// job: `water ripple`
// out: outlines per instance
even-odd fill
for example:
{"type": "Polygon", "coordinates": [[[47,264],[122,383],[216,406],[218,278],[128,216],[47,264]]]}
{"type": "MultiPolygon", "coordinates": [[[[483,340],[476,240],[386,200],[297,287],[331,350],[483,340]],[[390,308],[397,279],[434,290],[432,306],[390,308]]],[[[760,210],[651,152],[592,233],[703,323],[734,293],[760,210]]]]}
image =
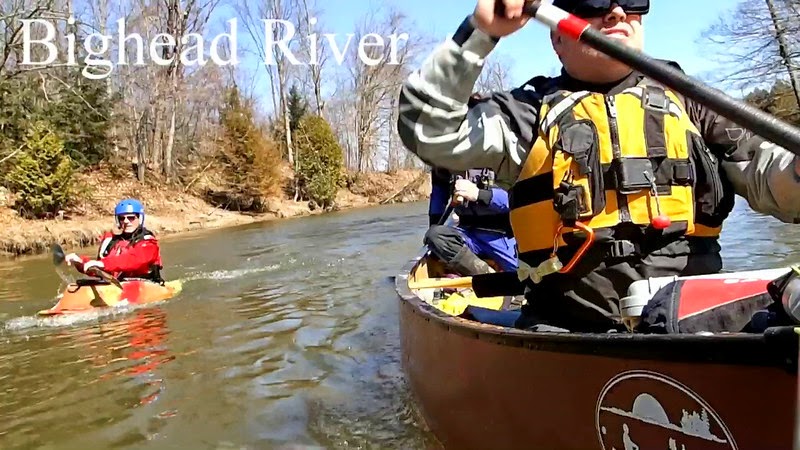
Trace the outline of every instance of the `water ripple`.
{"type": "Polygon", "coordinates": [[[427,222],[424,204],[391,206],[232,228],[163,242],[166,278],[184,280],[182,295],[162,303],[51,320],[33,317],[36,311],[51,305],[60,282],[46,257],[0,265],[0,321],[0,436],[2,449],[57,448],[212,448],[216,449],[416,448],[430,447],[431,436],[417,420],[400,368],[396,300],[392,284],[385,281],[417,251],[427,222]],[[6,274],[18,276],[9,283],[6,274]]]}

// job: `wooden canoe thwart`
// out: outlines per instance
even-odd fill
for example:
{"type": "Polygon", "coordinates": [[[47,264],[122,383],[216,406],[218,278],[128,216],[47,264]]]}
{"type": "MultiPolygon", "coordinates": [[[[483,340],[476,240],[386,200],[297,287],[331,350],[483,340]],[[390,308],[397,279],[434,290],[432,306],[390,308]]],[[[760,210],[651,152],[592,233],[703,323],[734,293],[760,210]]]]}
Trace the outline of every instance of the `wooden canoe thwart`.
{"type": "Polygon", "coordinates": [[[442,276],[441,265],[422,252],[394,279],[400,303],[400,326],[403,369],[425,422],[445,448],[462,449],[628,450],[688,450],[793,449],[796,418],[798,336],[793,327],[770,328],[764,334],[670,335],[562,333],[536,332],[479,323],[452,315],[432,305],[433,289],[409,289],[409,283],[442,276]]]}

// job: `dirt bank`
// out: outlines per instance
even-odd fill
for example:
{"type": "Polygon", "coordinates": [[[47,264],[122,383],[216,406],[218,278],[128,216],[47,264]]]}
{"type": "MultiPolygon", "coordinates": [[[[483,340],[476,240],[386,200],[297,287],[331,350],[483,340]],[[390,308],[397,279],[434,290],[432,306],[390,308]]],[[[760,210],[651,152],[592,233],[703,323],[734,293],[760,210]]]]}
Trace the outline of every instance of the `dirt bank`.
{"type": "MultiPolygon", "coordinates": [[[[104,170],[80,176],[86,189],[81,202],[60,216],[49,220],[25,220],[9,207],[14,198],[6,192],[0,193],[0,257],[45,253],[54,242],[72,248],[96,244],[101,234],[110,227],[114,205],[122,198],[130,197],[142,199],[147,211],[146,226],[160,237],[202,229],[213,229],[262,221],[273,220],[324,213],[319,209],[311,210],[307,202],[295,202],[291,199],[275,198],[268,200],[268,212],[261,214],[241,213],[220,209],[202,199],[197,193],[180,188],[154,184],[141,184],[131,178],[120,180],[104,170]]],[[[421,171],[399,171],[391,173],[367,173],[352,177],[349,187],[339,191],[335,202],[339,210],[387,203],[417,201],[428,197],[430,190],[429,176],[421,171]]]]}

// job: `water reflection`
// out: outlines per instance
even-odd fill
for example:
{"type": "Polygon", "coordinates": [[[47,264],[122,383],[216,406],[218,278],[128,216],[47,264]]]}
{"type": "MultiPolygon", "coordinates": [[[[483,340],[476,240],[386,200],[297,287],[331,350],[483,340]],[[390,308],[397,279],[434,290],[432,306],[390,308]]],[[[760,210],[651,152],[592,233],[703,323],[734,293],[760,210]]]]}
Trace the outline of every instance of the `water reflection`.
{"type": "MultiPolygon", "coordinates": [[[[64,444],[63,439],[75,438],[75,430],[91,430],[136,416],[135,408],[156,403],[164,389],[164,380],[159,371],[176,357],[168,349],[169,332],[165,312],[158,307],[136,310],[125,316],[88,326],[48,330],[28,329],[25,334],[9,336],[5,352],[0,358],[0,368],[4,374],[0,379],[4,388],[0,397],[0,436],[13,435],[15,440],[2,448],[28,448],[50,444],[64,444]],[[35,352],[28,349],[31,344],[39,348],[35,352]],[[46,427],[41,422],[41,417],[47,417],[46,427]]],[[[158,411],[161,418],[173,417],[175,411],[158,411]]]]}
{"type": "MultiPolygon", "coordinates": [[[[99,339],[86,347],[86,354],[93,368],[99,371],[98,382],[123,376],[140,377],[154,388],[153,392],[140,399],[140,404],[146,404],[155,401],[161,389],[161,380],[154,374],[154,370],[163,364],[173,360],[175,355],[170,355],[166,344],[169,331],[166,325],[166,313],[158,308],[136,310],[130,319],[119,320],[99,325],[96,333],[91,332],[99,339]]],[[[87,333],[89,330],[80,330],[87,333]]]]}

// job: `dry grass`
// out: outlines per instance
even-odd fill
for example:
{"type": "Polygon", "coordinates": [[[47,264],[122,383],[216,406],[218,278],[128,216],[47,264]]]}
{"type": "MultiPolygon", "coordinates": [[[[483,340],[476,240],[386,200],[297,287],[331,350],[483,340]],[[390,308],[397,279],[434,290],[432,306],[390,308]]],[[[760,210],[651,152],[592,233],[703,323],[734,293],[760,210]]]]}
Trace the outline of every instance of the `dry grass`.
{"type": "MultiPolygon", "coordinates": [[[[168,186],[156,179],[141,185],[130,172],[112,172],[108,167],[78,175],[78,179],[86,188],[83,198],[73,207],[66,211],[63,217],[50,220],[24,220],[0,200],[0,252],[13,256],[48,252],[52,243],[59,243],[67,249],[96,245],[104,231],[110,228],[113,208],[120,199],[129,197],[138,198],[144,203],[147,212],[146,226],[160,237],[176,233],[202,229],[217,228],[280,218],[319,214],[321,210],[311,211],[305,202],[295,202],[280,195],[268,200],[268,214],[244,214],[220,209],[202,200],[196,193],[213,184],[218,175],[212,167],[200,176],[185,193],[182,187],[168,186]]],[[[402,171],[390,174],[384,173],[361,174],[349,189],[340,189],[335,202],[341,208],[351,208],[376,204],[390,196],[421,175],[421,171],[402,171]]],[[[412,201],[426,198],[431,190],[428,178],[415,192],[403,196],[396,201],[412,201]]],[[[291,171],[283,170],[285,181],[291,181],[291,171]]]]}
{"type": "Polygon", "coordinates": [[[358,196],[365,197],[371,202],[379,202],[391,196],[405,186],[413,182],[419,177],[423,177],[423,183],[409,195],[405,201],[412,201],[421,198],[427,197],[430,193],[430,176],[419,171],[411,170],[403,170],[389,173],[385,172],[354,174],[347,174],[353,181],[350,187],[349,191],[358,196]]]}

